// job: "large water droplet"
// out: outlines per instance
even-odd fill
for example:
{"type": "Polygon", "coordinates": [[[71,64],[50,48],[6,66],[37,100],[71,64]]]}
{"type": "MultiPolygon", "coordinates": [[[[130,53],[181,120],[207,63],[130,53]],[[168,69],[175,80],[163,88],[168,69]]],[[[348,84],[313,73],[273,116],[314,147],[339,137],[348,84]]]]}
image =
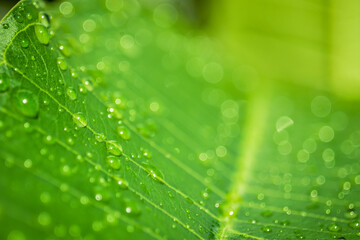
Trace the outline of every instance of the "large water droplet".
{"type": "Polygon", "coordinates": [[[35,34],[39,42],[45,45],[47,45],[49,43],[50,37],[47,28],[43,25],[39,24],[37,24],[34,26],[35,34]]]}
{"type": "Polygon", "coordinates": [[[322,142],[329,142],[333,140],[334,136],[334,130],[329,126],[324,126],[320,129],[319,133],[319,137],[322,142]]]}
{"type": "Polygon", "coordinates": [[[13,98],[13,102],[17,110],[25,116],[30,117],[36,117],[39,111],[39,102],[37,97],[32,91],[26,90],[22,90],[20,89],[15,92],[12,97],[13,98]]]}
{"type": "Polygon", "coordinates": [[[39,17],[39,22],[43,25],[48,28],[50,25],[50,16],[45,12],[41,12],[43,11],[39,12],[38,19],[39,17]]]}
{"type": "Polygon", "coordinates": [[[116,156],[118,156],[122,155],[123,151],[121,146],[118,142],[114,141],[110,141],[106,142],[106,147],[108,151],[112,154],[116,156]]]}
{"type": "Polygon", "coordinates": [[[111,168],[115,170],[119,170],[121,167],[121,165],[120,158],[119,158],[111,155],[107,157],[107,163],[111,168]]]}
{"type": "Polygon", "coordinates": [[[337,232],[341,231],[341,227],[339,226],[335,223],[332,224],[331,223],[328,227],[328,230],[332,232],[337,232]]]}
{"type": "Polygon", "coordinates": [[[121,126],[117,128],[117,132],[121,137],[122,139],[126,140],[130,139],[131,135],[130,136],[130,131],[125,127],[123,126],[121,126]]]}
{"type": "Polygon", "coordinates": [[[82,114],[84,113],[79,112],[77,114],[76,112],[73,116],[73,120],[75,124],[79,127],[85,127],[87,125],[87,121],[84,115],[82,114]]]}

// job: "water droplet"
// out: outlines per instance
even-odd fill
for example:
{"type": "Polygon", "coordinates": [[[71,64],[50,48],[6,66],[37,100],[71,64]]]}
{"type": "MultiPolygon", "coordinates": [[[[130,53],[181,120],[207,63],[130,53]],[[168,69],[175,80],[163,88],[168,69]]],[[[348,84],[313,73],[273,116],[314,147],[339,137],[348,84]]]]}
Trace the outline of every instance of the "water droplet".
{"type": "Polygon", "coordinates": [[[145,168],[149,173],[152,178],[156,181],[160,183],[163,183],[164,176],[162,172],[154,166],[146,163],[143,163],[143,165],[145,168]]]}
{"type": "Polygon", "coordinates": [[[37,96],[32,92],[28,90],[18,90],[12,95],[14,105],[17,110],[25,116],[30,117],[36,117],[39,111],[39,102],[37,96]]]}
{"type": "Polygon", "coordinates": [[[21,47],[26,48],[29,46],[29,40],[27,39],[22,39],[20,42],[21,47]]]}
{"type": "Polygon", "coordinates": [[[4,74],[0,74],[0,92],[3,92],[7,91],[10,85],[10,81],[8,77],[4,74]]]}
{"type": "Polygon", "coordinates": [[[132,200],[125,200],[125,213],[130,216],[132,217],[136,217],[140,215],[141,213],[140,207],[139,206],[136,201],[132,200]]]}
{"type": "Polygon", "coordinates": [[[15,20],[19,23],[22,23],[24,21],[24,17],[20,14],[22,13],[18,13],[14,14],[14,16],[15,20]]]}
{"type": "Polygon", "coordinates": [[[94,90],[94,86],[92,82],[89,78],[85,78],[87,79],[83,79],[82,82],[84,86],[88,91],[92,92],[94,90]]]}
{"type": "Polygon", "coordinates": [[[333,140],[334,136],[334,130],[329,126],[323,126],[319,131],[319,137],[322,142],[329,142],[333,140]]]}
{"type": "Polygon", "coordinates": [[[107,157],[107,162],[110,167],[115,170],[119,170],[121,167],[121,163],[120,158],[119,158],[111,155],[107,157]]]}
{"type": "Polygon", "coordinates": [[[332,224],[331,223],[328,227],[328,230],[332,232],[337,232],[341,231],[341,227],[339,226],[335,223],[332,224]]]}
{"type": "Polygon", "coordinates": [[[77,99],[77,95],[74,89],[70,87],[66,89],[66,93],[68,97],[72,100],[76,100],[77,99]]]}
{"type": "Polygon", "coordinates": [[[115,180],[119,187],[119,188],[124,190],[128,189],[129,184],[128,183],[127,181],[119,177],[115,176],[115,180]]]}
{"type": "Polygon", "coordinates": [[[122,155],[123,151],[121,146],[118,142],[114,141],[107,141],[106,143],[106,147],[108,151],[112,154],[116,156],[118,156],[122,155]]]}
{"type": "Polygon", "coordinates": [[[104,134],[99,133],[101,134],[96,134],[95,137],[96,141],[99,142],[104,142],[106,140],[106,136],[105,138],[104,134]]]}
{"type": "Polygon", "coordinates": [[[274,213],[270,210],[265,210],[261,212],[261,215],[265,217],[271,217],[273,214],[274,213]]]}
{"type": "Polygon", "coordinates": [[[43,25],[39,24],[37,24],[34,26],[35,34],[39,42],[45,45],[47,45],[49,43],[50,37],[47,28],[43,25]]]}
{"type": "Polygon", "coordinates": [[[344,215],[345,215],[346,218],[350,219],[354,219],[358,217],[358,215],[355,211],[351,210],[350,211],[346,211],[344,215]]]}
{"type": "Polygon", "coordinates": [[[69,47],[68,45],[64,43],[60,43],[59,48],[59,49],[64,56],[69,57],[71,56],[71,52],[69,47]]]}
{"type": "Polygon", "coordinates": [[[60,57],[57,58],[57,63],[60,69],[64,71],[65,70],[66,70],[68,66],[66,60],[64,58],[60,57]]]}
{"type": "Polygon", "coordinates": [[[39,12],[38,16],[39,22],[43,25],[48,28],[49,26],[50,28],[50,17],[46,12],[40,11],[42,12],[39,12]]]}
{"type": "Polygon", "coordinates": [[[85,127],[87,125],[87,121],[84,115],[82,114],[84,113],[79,112],[73,115],[73,122],[79,127],[85,127]]]}
{"type": "Polygon", "coordinates": [[[122,126],[121,126],[117,128],[117,132],[121,137],[121,138],[125,140],[129,140],[131,136],[130,133],[130,132],[126,127],[122,126]]]}
{"type": "Polygon", "coordinates": [[[7,23],[3,23],[2,25],[3,29],[8,29],[9,28],[9,24],[7,23]]]}
{"type": "Polygon", "coordinates": [[[354,229],[360,229],[360,220],[355,220],[357,221],[354,221],[350,223],[349,224],[350,227],[354,229]]]}
{"type": "Polygon", "coordinates": [[[262,226],[262,231],[266,233],[268,233],[272,232],[272,229],[268,226],[264,226],[263,228],[262,226]]]}
{"type": "Polygon", "coordinates": [[[294,124],[294,122],[290,117],[286,116],[283,116],[279,118],[276,123],[276,128],[277,132],[280,132],[292,125],[294,124]]]}

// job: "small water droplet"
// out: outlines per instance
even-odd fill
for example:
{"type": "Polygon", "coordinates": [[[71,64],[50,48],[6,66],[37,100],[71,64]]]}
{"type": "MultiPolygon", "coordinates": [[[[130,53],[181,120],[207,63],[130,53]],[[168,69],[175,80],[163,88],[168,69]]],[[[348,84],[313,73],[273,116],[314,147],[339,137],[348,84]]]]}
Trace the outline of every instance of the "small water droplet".
{"type": "Polygon", "coordinates": [[[7,23],[3,23],[2,25],[3,29],[8,29],[9,28],[9,24],[7,23]]]}
{"type": "Polygon", "coordinates": [[[360,229],[360,220],[355,220],[357,221],[354,221],[350,223],[349,224],[350,227],[354,229],[360,229]]]}
{"type": "Polygon", "coordinates": [[[154,166],[146,163],[143,163],[143,165],[145,168],[149,173],[152,178],[156,181],[160,183],[163,183],[164,176],[162,172],[154,166]]]}
{"type": "Polygon", "coordinates": [[[65,59],[61,57],[58,57],[57,59],[57,63],[60,69],[64,71],[64,69],[65,71],[68,67],[67,63],[65,59]]]}
{"type": "Polygon", "coordinates": [[[79,127],[85,127],[87,125],[87,121],[84,115],[82,114],[84,113],[79,112],[73,115],[73,120],[75,124],[79,127]]]}
{"type": "Polygon", "coordinates": [[[95,137],[96,141],[99,142],[104,142],[106,140],[106,136],[105,138],[104,134],[99,133],[101,134],[96,134],[95,137]]]}
{"type": "Polygon", "coordinates": [[[125,200],[125,213],[130,216],[132,217],[136,217],[140,215],[141,213],[140,207],[139,206],[136,201],[132,200],[125,200]]]}
{"type": "Polygon", "coordinates": [[[59,49],[64,56],[69,57],[71,56],[71,52],[69,47],[68,45],[64,43],[60,43],[59,48],[59,49]]]}
{"type": "Polygon", "coordinates": [[[125,140],[129,140],[131,136],[130,133],[130,132],[127,128],[123,126],[119,126],[117,129],[117,133],[121,136],[121,138],[125,140]]]}
{"type": "Polygon", "coordinates": [[[15,108],[21,113],[25,116],[30,117],[36,117],[39,111],[39,102],[37,96],[32,92],[28,90],[22,90],[20,89],[15,92],[12,97],[15,108]]]}
{"type": "Polygon", "coordinates": [[[18,23],[22,23],[24,21],[24,17],[20,14],[22,13],[17,12],[19,13],[14,14],[15,21],[16,20],[18,23]]]}
{"type": "Polygon", "coordinates": [[[47,29],[44,25],[38,24],[37,23],[34,27],[36,38],[37,36],[38,41],[42,44],[47,45],[49,43],[50,37],[47,29]]]}
{"type": "Polygon", "coordinates": [[[266,233],[268,233],[272,232],[272,229],[268,226],[264,226],[263,228],[262,226],[262,231],[266,233]]]}
{"type": "Polygon", "coordinates": [[[82,82],[84,86],[88,91],[92,92],[94,90],[94,86],[92,82],[89,78],[85,78],[87,79],[83,79],[82,82]]]}
{"type": "Polygon", "coordinates": [[[77,95],[74,89],[70,87],[66,89],[66,93],[68,97],[72,100],[76,100],[77,99],[77,95]]]}
{"type": "Polygon", "coordinates": [[[29,46],[29,40],[27,39],[22,39],[20,42],[21,47],[26,48],[29,46]]]}
{"type": "Polygon", "coordinates": [[[337,232],[341,231],[341,227],[339,226],[335,223],[332,224],[331,223],[328,227],[328,230],[332,232],[337,232]]]}
{"type": "Polygon", "coordinates": [[[116,156],[118,156],[122,155],[123,151],[121,146],[118,142],[114,141],[107,141],[106,143],[106,147],[108,151],[112,154],[116,156]]]}

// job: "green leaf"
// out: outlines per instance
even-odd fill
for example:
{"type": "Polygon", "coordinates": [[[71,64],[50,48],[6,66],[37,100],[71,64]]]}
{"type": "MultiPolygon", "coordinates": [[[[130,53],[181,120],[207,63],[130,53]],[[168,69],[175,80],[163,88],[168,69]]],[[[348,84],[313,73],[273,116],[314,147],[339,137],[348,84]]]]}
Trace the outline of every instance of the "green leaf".
{"type": "Polygon", "coordinates": [[[171,1],[120,1],[116,0],[98,1],[76,1],[46,4],[35,1],[20,1],[0,23],[0,183],[1,187],[0,204],[1,239],[285,239],[359,239],[360,224],[357,219],[359,204],[360,166],[359,159],[360,135],[358,120],[360,116],[355,102],[346,102],[325,92],[291,85],[282,86],[259,80],[251,68],[234,66],[222,59],[222,53],[216,42],[206,37],[188,33],[190,28],[183,20],[179,11],[171,1]]]}

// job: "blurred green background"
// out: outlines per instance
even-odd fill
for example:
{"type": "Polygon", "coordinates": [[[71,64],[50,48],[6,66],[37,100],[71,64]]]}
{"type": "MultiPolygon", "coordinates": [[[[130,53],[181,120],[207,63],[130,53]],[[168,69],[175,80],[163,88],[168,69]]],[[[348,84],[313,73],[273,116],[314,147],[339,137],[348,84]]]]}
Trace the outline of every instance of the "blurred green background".
{"type": "MultiPolygon", "coordinates": [[[[231,63],[245,69],[246,78],[253,82],[269,81],[273,84],[284,83],[307,86],[328,91],[347,99],[360,99],[360,51],[359,47],[360,37],[360,1],[356,0],[223,0],[219,1],[211,0],[173,0],[174,4],[180,9],[192,28],[218,39],[223,47],[223,53],[231,63]]],[[[14,0],[0,0],[0,15],[3,16],[18,1],[14,0]]]]}

